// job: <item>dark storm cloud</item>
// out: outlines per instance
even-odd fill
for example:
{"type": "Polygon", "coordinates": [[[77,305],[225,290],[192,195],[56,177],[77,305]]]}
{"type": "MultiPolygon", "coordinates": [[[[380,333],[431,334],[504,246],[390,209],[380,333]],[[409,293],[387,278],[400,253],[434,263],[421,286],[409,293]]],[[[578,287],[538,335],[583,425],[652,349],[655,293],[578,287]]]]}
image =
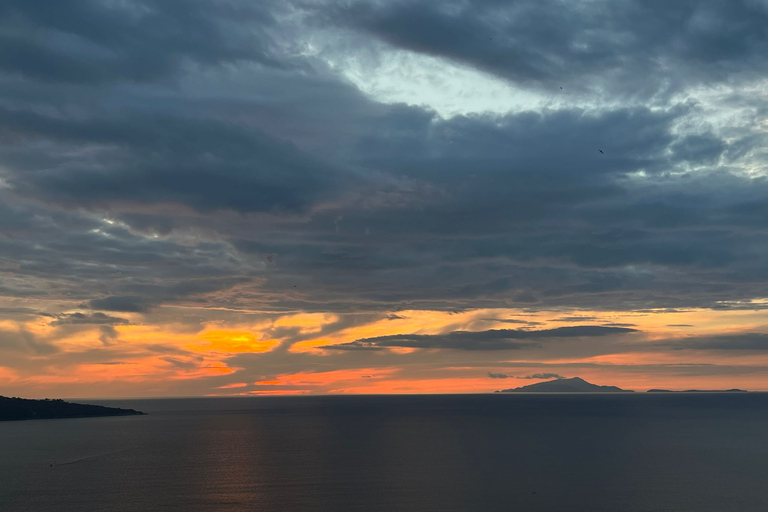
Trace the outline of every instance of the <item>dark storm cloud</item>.
{"type": "Polygon", "coordinates": [[[99,299],[91,300],[88,305],[94,309],[109,311],[145,313],[150,309],[153,304],[151,300],[137,296],[112,296],[99,299]]]}
{"type": "Polygon", "coordinates": [[[596,326],[572,326],[552,329],[536,330],[491,330],[474,332],[464,331],[458,331],[437,335],[423,335],[413,334],[385,336],[363,339],[341,344],[323,346],[324,349],[343,350],[380,350],[399,347],[433,349],[482,350],[506,350],[528,348],[535,348],[538,340],[543,340],[563,338],[598,337],[613,335],[620,335],[638,332],[634,329],[596,326]]]}
{"type": "Polygon", "coordinates": [[[40,115],[32,112],[21,113],[0,109],[4,129],[28,140],[61,145],[63,149],[85,146],[93,147],[89,158],[61,159],[54,169],[10,176],[8,182],[21,194],[73,206],[103,207],[115,202],[126,201],[138,203],[178,203],[203,211],[230,209],[241,212],[266,211],[301,212],[323,197],[330,197],[353,177],[303,153],[291,143],[278,140],[252,128],[248,129],[213,119],[200,119],[159,114],[123,114],[119,117],[79,120],[40,115]]]}
{"type": "Polygon", "coordinates": [[[593,316],[566,316],[564,317],[560,317],[552,320],[558,322],[589,322],[594,321],[599,319],[593,316]]]}
{"type": "MultiPolygon", "coordinates": [[[[0,211],[5,206],[6,216],[0,216],[0,253],[21,262],[17,267],[4,270],[1,288],[6,296],[33,297],[70,303],[65,309],[89,306],[87,302],[93,301],[97,309],[143,312],[162,302],[181,300],[199,300],[200,296],[228,288],[251,279],[253,267],[236,259],[231,248],[222,243],[200,242],[192,246],[158,238],[149,238],[132,233],[123,227],[112,225],[88,215],[47,210],[38,206],[16,206],[12,197],[0,195],[9,201],[0,204],[0,211]],[[17,227],[14,218],[24,219],[17,227]]],[[[73,325],[76,321],[91,322],[104,319],[95,314],[82,312],[83,318],[46,313],[49,317],[73,325]]]]}
{"type": "Polygon", "coordinates": [[[627,2],[569,2],[530,0],[503,2],[496,0],[457,0],[446,2],[396,0],[347,3],[322,7],[326,23],[362,31],[397,47],[454,60],[492,73],[521,85],[559,91],[562,86],[565,93],[605,87],[617,95],[648,97],[660,91],[674,91],[690,83],[707,83],[729,79],[734,76],[757,77],[768,62],[768,7],[763,2],[748,0],[685,0],[674,2],[632,0],[627,2]]]}
{"type": "Polygon", "coordinates": [[[108,311],[146,313],[154,306],[166,302],[172,302],[184,299],[193,300],[194,296],[207,294],[231,288],[237,284],[250,281],[250,278],[243,276],[231,276],[233,277],[215,278],[183,279],[176,282],[167,281],[163,284],[138,284],[132,283],[124,285],[124,290],[137,292],[137,295],[115,296],[108,296],[103,298],[90,300],[88,304],[92,309],[108,311]]]}
{"type": "MultiPolygon", "coordinates": [[[[667,110],[656,111],[643,107],[590,111],[577,108],[497,115],[458,116],[436,123],[434,117],[414,118],[395,117],[384,122],[410,123],[411,136],[420,137],[416,140],[387,137],[370,138],[359,146],[360,160],[379,167],[397,166],[400,172],[424,179],[438,180],[448,185],[461,182],[470,187],[487,186],[490,180],[498,184],[517,182],[529,190],[550,185],[553,200],[561,200],[603,196],[611,191],[605,175],[616,175],[643,169],[647,172],[669,171],[667,160],[662,158],[667,148],[675,140],[671,130],[677,120],[691,111],[690,106],[676,106],[667,110]],[[565,181],[561,184],[551,182],[554,176],[565,181]],[[608,155],[598,153],[602,148],[608,155]]],[[[535,205],[526,202],[516,208],[522,210],[535,205]]],[[[533,214],[539,214],[542,208],[535,208],[533,214]]]]}
{"type": "MultiPolygon", "coordinates": [[[[412,119],[411,144],[383,137],[368,137],[359,150],[359,161],[370,167],[408,173],[411,177],[436,184],[442,192],[415,208],[375,209],[355,208],[344,212],[344,230],[334,232],[334,244],[304,236],[300,248],[239,239],[236,247],[254,253],[280,254],[281,268],[324,268],[311,279],[326,291],[328,301],[353,270],[367,273],[353,277],[367,280],[371,285],[356,289],[372,302],[389,302],[417,292],[425,308],[450,294],[454,303],[498,297],[520,297],[520,303],[552,303],[566,297],[633,290],[638,300],[629,307],[655,300],[661,287],[674,304],[675,289],[687,295],[708,290],[713,298],[729,288],[711,272],[715,285],[699,281],[708,279],[704,273],[684,275],[690,281],[674,285],[655,280],[662,268],[697,268],[726,273],[747,263],[743,249],[756,243],[754,234],[732,232],[741,219],[728,212],[729,204],[741,200],[739,194],[760,195],[765,185],[726,173],[674,176],[666,174],[683,164],[667,151],[675,138],[671,127],[691,110],[677,107],[661,113],[645,109],[623,109],[609,113],[588,113],[578,110],[489,117],[477,116],[430,122],[412,119]],[[626,146],[605,157],[593,149],[595,140],[626,146]],[[626,174],[641,170],[650,177],[632,180],[626,174]],[[451,133],[462,145],[449,144],[442,133],[451,133]],[[429,242],[419,243],[417,236],[430,233],[429,242]],[[368,229],[376,235],[360,237],[368,229]],[[439,282],[451,291],[435,288],[439,282]]],[[[338,213],[313,221],[313,230],[329,230],[338,213]]]]}
{"type": "Polygon", "coordinates": [[[85,0],[76,2],[7,0],[0,7],[0,69],[45,82],[65,82],[87,84],[121,81],[149,82],[163,79],[177,72],[186,64],[220,64],[248,61],[276,64],[266,29],[275,23],[265,3],[186,0],[116,2],[85,0]],[[256,24],[257,30],[246,30],[243,22],[256,24]]]}
{"type": "MultiPolygon", "coordinates": [[[[621,103],[624,95],[646,95],[703,81],[757,76],[764,61],[763,8],[748,2],[613,3],[489,2],[358,2],[324,7],[322,17],[305,3],[171,1],[160,5],[138,2],[20,2],[4,2],[0,73],[0,246],[3,295],[68,301],[100,311],[153,313],[160,304],[188,303],[265,311],[366,311],[573,306],[601,309],[680,307],[753,308],[745,299],[761,296],[768,281],[767,180],[747,173],[764,167],[761,106],[736,116],[741,124],[723,129],[706,120],[708,105],[655,98],[654,105],[621,103]],[[426,107],[381,104],[366,97],[318,56],[307,56],[304,39],[323,44],[318,22],[354,50],[359,40],[335,27],[350,27],[401,47],[453,59],[544,92],[560,87],[599,90],[600,102],[558,103],[534,111],[441,117],[426,107]],[[310,13],[301,23],[284,13],[310,13]]],[[[727,106],[740,109],[760,101],[734,88],[727,106]]],[[[488,339],[489,346],[517,343],[488,339]]]]}
{"type": "Polygon", "coordinates": [[[56,319],[50,325],[54,326],[71,325],[103,325],[107,326],[120,325],[127,325],[131,322],[122,318],[109,316],[103,313],[98,312],[90,314],[86,314],[77,312],[79,313],[54,315],[56,319]]]}

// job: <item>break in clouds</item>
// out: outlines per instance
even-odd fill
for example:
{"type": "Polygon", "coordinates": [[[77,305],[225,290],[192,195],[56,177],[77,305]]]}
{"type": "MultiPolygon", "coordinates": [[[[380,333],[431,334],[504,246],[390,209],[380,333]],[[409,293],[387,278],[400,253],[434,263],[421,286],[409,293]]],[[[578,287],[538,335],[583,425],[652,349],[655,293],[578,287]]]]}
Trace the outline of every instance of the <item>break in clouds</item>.
{"type": "MultiPolygon", "coordinates": [[[[301,313],[332,315],[309,336],[303,327],[271,325],[258,340],[278,340],[271,365],[283,372],[319,369],[315,360],[291,355],[291,345],[390,317],[391,332],[323,342],[323,369],[360,366],[363,352],[426,348],[460,353],[530,348],[545,337],[608,338],[621,344],[625,333],[644,330],[568,313],[557,326],[502,329],[446,323],[440,334],[396,330],[402,311],[464,312],[480,308],[570,312],[759,308],[768,282],[766,96],[768,3],[758,0],[650,2],[458,1],[88,1],[76,2],[5,0],[0,7],[0,290],[3,300],[0,350],[12,371],[30,374],[30,353],[112,366],[95,347],[79,347],[76,334],[96,329],[104,347],[119,345],[121,329],[172,323],[176,332],[197,333],[211,322],[253,322],[301,313]],[[48,325],[38,333],[26,324],[48,325]]],[[[709,337],[698,342],[704,349],[763,348],[757,333],[751,338],[709,337]]],[[[174,363],[216,364],[160,339],[157,351],[174,363]]],[[[254,361],[240,364],[257,379],[276,373],[254,361]]],[[[133,348],[123,346],[107,358],[132,356],[133,348]]]]}

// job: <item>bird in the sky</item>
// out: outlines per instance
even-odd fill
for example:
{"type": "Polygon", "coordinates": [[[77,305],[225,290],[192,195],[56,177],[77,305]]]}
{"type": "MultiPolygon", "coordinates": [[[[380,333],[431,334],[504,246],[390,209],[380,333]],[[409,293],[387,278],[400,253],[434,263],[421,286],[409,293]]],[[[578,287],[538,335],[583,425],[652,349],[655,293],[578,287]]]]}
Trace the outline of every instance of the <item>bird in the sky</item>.
{"type": "Polygon", "coordinates": [[[604,154],[603,150],[599,149],[599,152],[602,154],[604,154]]]}

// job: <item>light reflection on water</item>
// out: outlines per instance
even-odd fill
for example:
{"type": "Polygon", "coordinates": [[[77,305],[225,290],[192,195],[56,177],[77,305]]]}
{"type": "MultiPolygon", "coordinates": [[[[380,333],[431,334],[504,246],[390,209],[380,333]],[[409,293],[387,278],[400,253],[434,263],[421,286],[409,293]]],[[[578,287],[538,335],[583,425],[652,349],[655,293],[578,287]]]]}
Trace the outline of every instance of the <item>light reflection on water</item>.
{"type": "Polygon", "coordinates": [[[564,396],[506,395],[309,397],[165,400],[102,402],[147,411],[149,416],[14,422],[0,423],[0,511],[164,510],[270,511],[553,511],[572,510],[609,511],[763,511],[768,500],[768,395],[637,395],[629,396],[583,395],[564,396]]]}

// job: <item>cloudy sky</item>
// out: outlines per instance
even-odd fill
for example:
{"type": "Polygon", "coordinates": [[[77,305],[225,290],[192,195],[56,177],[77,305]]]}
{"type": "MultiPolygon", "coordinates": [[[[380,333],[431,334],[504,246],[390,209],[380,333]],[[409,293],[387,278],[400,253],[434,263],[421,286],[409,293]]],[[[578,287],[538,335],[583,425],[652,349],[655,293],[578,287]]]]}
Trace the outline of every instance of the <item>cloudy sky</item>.
{"type": "Polygon", "coordinates": [[[7,0],[0,3],[0,395],[106,397],[327,393],[488,392],[564,375],[640,390],[652,388],[768,388],[768,0],[582,0],[419,0],[84,0],[79,2],[7,0]]]}

